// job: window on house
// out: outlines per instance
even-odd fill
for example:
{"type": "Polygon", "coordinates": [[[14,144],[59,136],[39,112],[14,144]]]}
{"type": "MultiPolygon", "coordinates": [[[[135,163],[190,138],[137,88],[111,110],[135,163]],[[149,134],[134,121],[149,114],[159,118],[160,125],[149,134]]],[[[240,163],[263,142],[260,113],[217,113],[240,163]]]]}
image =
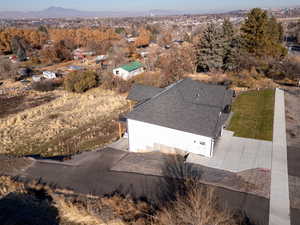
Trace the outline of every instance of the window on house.
{"type": "Polygon", "coordinates": [[[205,145],[207,143],[203,142],[199,142],[201,146],[202,145],[205,145]]]}
{"type": "Polygon", "coordinates": [[[117,69],[116,74],[119,74],[119,71],[117,69]]]}

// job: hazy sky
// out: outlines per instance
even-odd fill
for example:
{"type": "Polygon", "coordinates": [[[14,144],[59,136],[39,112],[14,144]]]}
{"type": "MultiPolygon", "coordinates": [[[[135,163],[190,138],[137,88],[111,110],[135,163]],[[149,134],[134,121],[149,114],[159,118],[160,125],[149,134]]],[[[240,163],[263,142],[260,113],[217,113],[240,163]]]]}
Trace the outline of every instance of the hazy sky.
{"type": "Polygon", "coordinates": [[[122,11],[129,10],[140,11],[152,9],[165,9],[188,10],[197,10],[201,11],[210,10],[226,10],[247,8],[256,7],[280,7],[300,5],[300,1],[298,0],[224,0],[0,0],[0,11],[7,10],[20,10],[24,11],[33,10],[39,10],[47,8],[51,6],[57,6],[76,9],[94,11],[107,10],[122,11]]]}

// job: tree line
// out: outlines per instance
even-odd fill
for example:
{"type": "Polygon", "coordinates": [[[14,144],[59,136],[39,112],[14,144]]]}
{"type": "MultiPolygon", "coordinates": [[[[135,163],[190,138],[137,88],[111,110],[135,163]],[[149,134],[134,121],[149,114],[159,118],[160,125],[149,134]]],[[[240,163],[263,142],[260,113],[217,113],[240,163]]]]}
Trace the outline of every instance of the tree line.
{"type": "Polygon", "coordinates": [[[282,60],[287,54],[287,50],[283,43],[283,37],[284,35],[282,25],[276,21],[275,17],[269,17],[266,11],[256,8],[255,7],[248,15],[244,22],[239,29],[235,29],[229,20],[225,20],[221,28],[214,24],[209,24],[203,33],[198,43],[195,44],[196,55],[197,59],[197,70],[202,72],[215,71],[239,71],[243,69],[249,69],[253,66],[261,66],[260,61],[265,63],[271,60],[282,60]]]}

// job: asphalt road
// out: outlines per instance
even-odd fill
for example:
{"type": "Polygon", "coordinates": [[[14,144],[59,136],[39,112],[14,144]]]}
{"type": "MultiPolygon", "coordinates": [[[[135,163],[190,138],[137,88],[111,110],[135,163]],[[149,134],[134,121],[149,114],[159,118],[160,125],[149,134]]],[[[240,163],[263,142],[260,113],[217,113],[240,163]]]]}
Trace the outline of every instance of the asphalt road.
{"type": "MultiPolygon", "coordinates": [[[[130,173],[111,171],[110,169],[123,157],[128,153],[109,148],[103,150],[80,156],[64,164],[63,163],[35,162],[22,176],[27,179],[41,179],[45,182],[61,188],[67,188],[79,193],[90,194],[101,196],[110,195],[116,193],[125,195],[129,195],[136,199],[145,199],[153,204],[157,205],[162,204],[174,194],[174,184],[170,180],[163,177],[130,173]]],[[[221,207],[245,213],[251,220],[257,224],[267,225],[269,214],[269,199],[246,193],[229,190],[222,188],[216,188],[215,193],[219,200],[221,207]]]]}

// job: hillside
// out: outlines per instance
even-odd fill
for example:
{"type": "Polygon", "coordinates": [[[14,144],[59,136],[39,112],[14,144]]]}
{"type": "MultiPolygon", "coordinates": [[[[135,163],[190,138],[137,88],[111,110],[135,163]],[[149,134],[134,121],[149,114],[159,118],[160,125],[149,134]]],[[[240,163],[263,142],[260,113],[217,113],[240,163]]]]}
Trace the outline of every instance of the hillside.
{"type": "MultiPolygon", "coordinates": [[[[52,92],[41,93],[33,91],[29,91],[24,95],[19,96],[23,100],[19,103],[12,102],[8,107],[13,108],[10,110],[6,108],[8,114],[0,116],[0,137],[2,141],[0,148],[0,153],[10,153],[14,155],[39,154],[48,156],[69,154],[98,147],[114,139],[118,134],[116,119],[118,119],[120,113],[127,110],[127,102],[124,96],[118,95],[112,91],[104,90],[100,88],[96,88],[84,94],[80,94],[68,93],[62,90],[56,90],[52,92]],[[48,98],[49,101],[38,103],[41,98],[48,98]],[[34,106],[35,99],[37,104],[34,106]],[[19,110],[13,111],[19,108],[19,110]]],[[[0,101],[3,108],[10,101],[14,101],[17,96],[9,97],[4,101],[0,101]]]]}

